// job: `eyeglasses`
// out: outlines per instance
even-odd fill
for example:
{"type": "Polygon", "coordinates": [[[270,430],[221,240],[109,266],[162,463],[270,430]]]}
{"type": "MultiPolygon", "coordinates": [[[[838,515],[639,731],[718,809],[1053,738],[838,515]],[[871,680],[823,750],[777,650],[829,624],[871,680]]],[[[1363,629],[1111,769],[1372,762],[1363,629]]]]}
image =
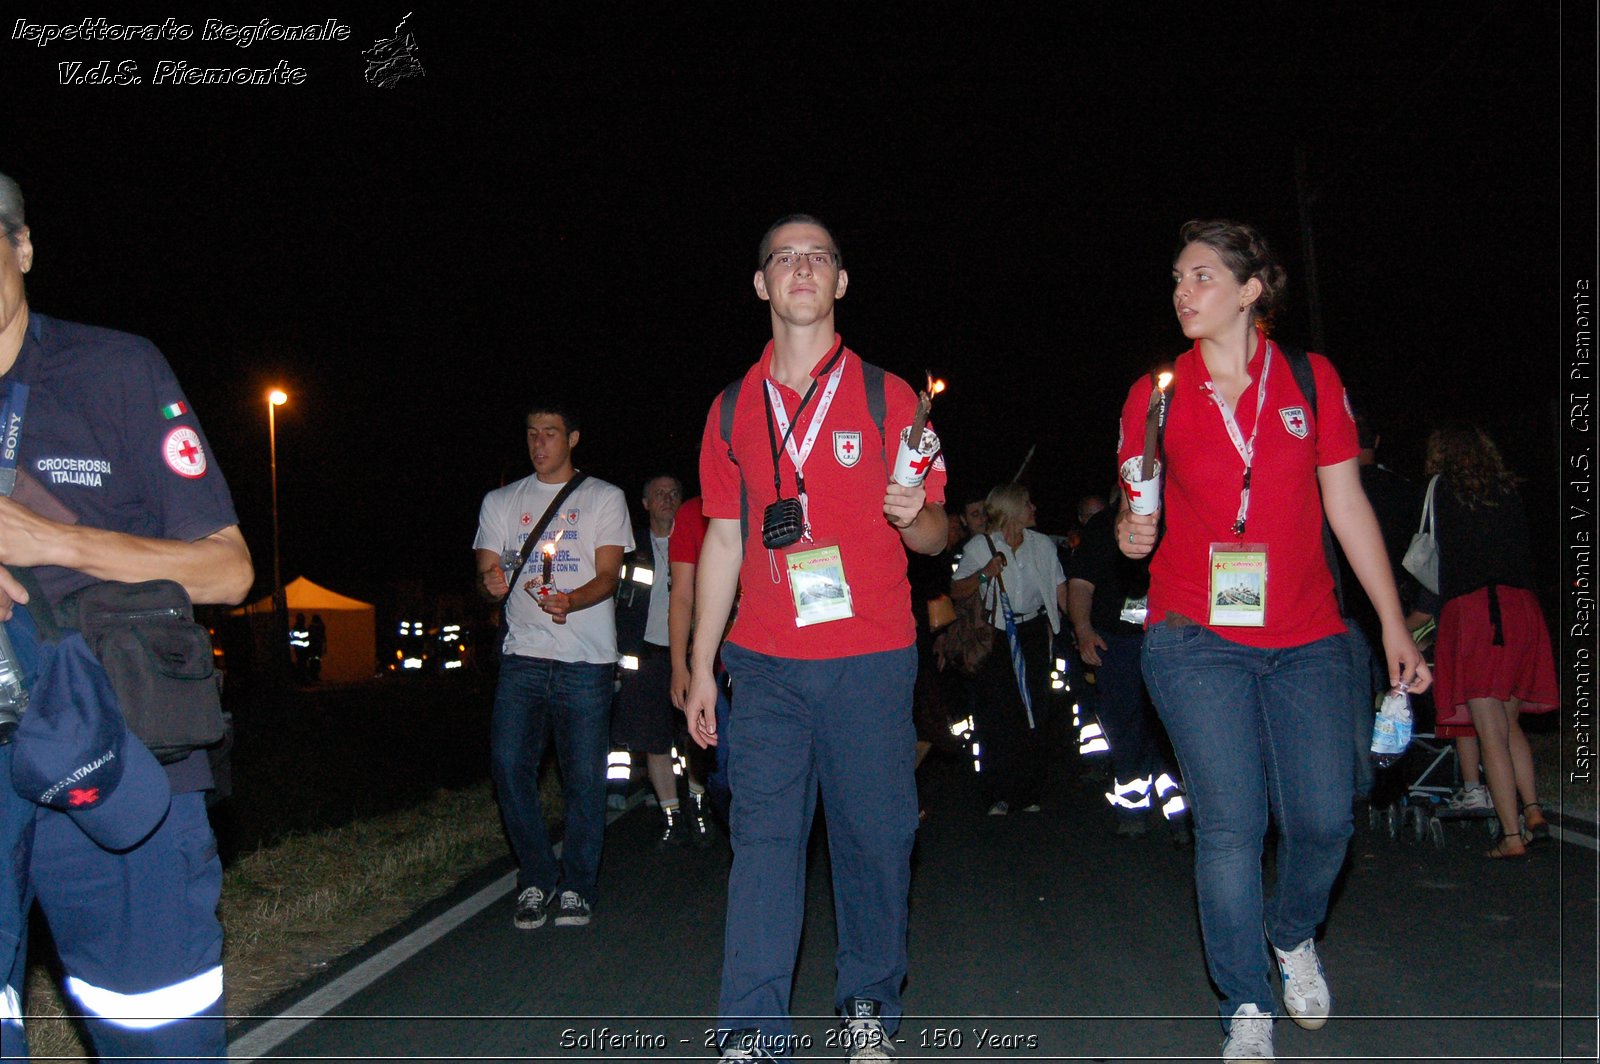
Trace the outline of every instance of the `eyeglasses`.
{"type": "Polygon", "coordinates": [[[772,252],[767,258],[765,266],[770,267],[775,266],[781,269],[789,269],[795,267],[803,260],[807,260],[812,267],[819,269],[832,267],[836,263],[837,254],[832,251],[823,251],[801,252],[789,249],[781,249],[772,252]]]}

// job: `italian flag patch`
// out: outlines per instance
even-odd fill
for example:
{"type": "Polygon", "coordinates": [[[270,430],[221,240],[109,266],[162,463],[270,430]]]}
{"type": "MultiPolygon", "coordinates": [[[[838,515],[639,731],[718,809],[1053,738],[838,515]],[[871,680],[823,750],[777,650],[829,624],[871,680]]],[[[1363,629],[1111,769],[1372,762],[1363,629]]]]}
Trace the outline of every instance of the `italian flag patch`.
{"type": "Polygon", "coordinates": [[[170,420],[188,413],[190,409],[185,402],[179,401],[163,407],[161,411],[164,418],[170,420]]]}

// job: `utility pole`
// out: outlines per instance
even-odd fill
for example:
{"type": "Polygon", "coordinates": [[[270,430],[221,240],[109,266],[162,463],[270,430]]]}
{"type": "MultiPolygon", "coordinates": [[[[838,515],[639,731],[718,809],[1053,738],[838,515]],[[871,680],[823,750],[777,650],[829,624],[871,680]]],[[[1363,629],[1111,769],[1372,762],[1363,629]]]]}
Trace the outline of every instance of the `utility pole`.
{"type": "Polygon", "coordinates": [[[1315,196],[1308,179],[1307,153],[1304,144],[1297,144],[1295,150],[1295,176],[1311,336],[1311,349],[1324,353],[1327,351],[1323,330],[1316,256],[1311,215],[1311,206],[1315,196]]]}

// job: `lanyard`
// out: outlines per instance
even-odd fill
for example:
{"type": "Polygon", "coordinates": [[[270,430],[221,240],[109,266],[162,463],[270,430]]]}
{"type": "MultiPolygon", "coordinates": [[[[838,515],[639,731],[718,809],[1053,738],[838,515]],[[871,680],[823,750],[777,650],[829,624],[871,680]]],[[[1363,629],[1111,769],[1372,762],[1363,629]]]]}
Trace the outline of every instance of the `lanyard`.
{"type": "Polygon", "coordinates": [[[774,484],[777,497],[782,498],[777,431],[783,431],[782,448],[787,451],[796,472],[797,494],[805,496],[803,467],[812,449],[842,377],[844,365],[841,359],[843,348],[842,341],[820,373],[829,373],[828,383],[802,442],[798,449],[792,439],[792,435],[801,415],[816,391],[821,376],[814,378],[799,405],[793,423],[788,420],[779,392],[771,380],[765,381],[768,400],[767,409],[767,426],[774,467],[774,484]]]}
{"type": "Polygon", "coordinates": [[[1206,385],[1207,391],[1219,410],[1230,439],[1245,465],[1241,489],[1239,507],[1232,531],[1235,536],[1243,538],[1245,530],[1249,501],[1255,442],[1262,418],[1272,355],[1272,344],[1267,341],[1260,377],[1256,384],[1258,390],[1256,415],[1249,440],[1244,440],[1232,410],[1210,382],[1206,385]]]}

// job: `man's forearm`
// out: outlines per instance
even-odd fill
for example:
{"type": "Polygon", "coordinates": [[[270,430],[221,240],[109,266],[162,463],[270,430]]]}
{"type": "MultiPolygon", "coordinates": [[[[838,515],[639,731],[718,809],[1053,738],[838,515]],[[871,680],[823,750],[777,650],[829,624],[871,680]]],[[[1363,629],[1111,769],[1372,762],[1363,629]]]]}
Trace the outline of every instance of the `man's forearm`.
{"type": "Polygon", "coordinates": [[[143,537],[80,526],[67,526],[62,537],[62,560],[56,563],[104,580],[135,582],[167,578],[183,586],[195,604],[236,604],[244,600],[255,577],[249,551],[236,525],[192,542],[143,537]]]}
{"type": "Polygon", "coordinates": [[[1075,628],[1090,626],[1090,615],[1094,585],[1082,579],[1073,578],[1068,581],[1068,615],[1071,625],[1075,628]]]}
{"type": "Polygon", "coordinates": [[[714,518],[709,524],[696,570],[694,628],[704,636],[694,642],[690,667],[696,672],[710,671],[720,642],[717,638],[706,637],[705,633],[721,633],[725,627],[737,589],[742,556],[739,521],[714,518]]]}
{"type": "Polygon", "coordinates": [[[685,562],[670,562],[669,569],[671,574],[669,600],[668,623],[670,657],[674,668],[688,668],[688,651],[693,618],[695,570],[697,565],[685,562]]]}
{"type": "Polygon", "coordinates": [[[570,605],[569,612],[575,612],[592,606],[611,598],[615,593],[619,580],[618,575],[613,573],[603,573],[597,575],[591,580],[567,593],[570,605]]]}

